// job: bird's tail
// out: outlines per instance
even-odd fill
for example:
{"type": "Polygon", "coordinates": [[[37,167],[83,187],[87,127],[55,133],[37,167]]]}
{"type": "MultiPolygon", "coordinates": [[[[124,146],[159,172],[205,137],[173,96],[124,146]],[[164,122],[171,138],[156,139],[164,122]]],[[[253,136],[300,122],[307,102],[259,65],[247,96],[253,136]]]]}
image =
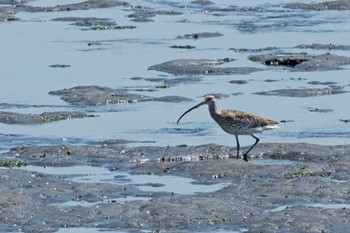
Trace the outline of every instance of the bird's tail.
{"type": "Polygon", "coordinates": [[[265,130],[270,130],[280,128],[278,125],[267,125],[262,128],[265,130]]]}

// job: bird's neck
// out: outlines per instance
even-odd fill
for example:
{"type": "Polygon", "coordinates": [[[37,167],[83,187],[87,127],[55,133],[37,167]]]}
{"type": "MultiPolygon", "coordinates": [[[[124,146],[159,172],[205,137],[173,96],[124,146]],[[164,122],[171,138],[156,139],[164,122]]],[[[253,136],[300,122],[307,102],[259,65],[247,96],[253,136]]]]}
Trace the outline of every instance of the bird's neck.
{"type": "Polygon", "coordinates": [[[217,115],[217,108],[215,104],[211,104],[207,107],[209,107],[209,111],[211,115],[211,116],[216,115],[217,115]]]}

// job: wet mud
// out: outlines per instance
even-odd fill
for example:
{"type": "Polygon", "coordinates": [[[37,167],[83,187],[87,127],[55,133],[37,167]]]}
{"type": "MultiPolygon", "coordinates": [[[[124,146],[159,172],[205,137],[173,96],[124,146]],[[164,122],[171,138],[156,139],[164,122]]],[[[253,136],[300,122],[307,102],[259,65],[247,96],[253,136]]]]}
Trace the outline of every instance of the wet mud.
{"type": "Polygon", "coordinates": [[[104,18],[88,17],[59,17],[61,18],[56,18],[52,19],[52,21],[56,21],[69,22],[73,25],[83,27],[89,27],[97,25],[106,26],[113,26],[117,25],[116,22],[108,18],[104,18]]]}
{"type": "Polygon", "coordinates": [[[132,8],[134,12],[134,13],[129,14],[127,17],[131,18],[131,21],[138,22],[151,22],[155,20],[151,19],[155,17],[158,15],[163,15],[167,16],[180,15],[182,14],[182,12],[176,11],[156,10],[146,7],[138,6],[136,6],[132,8]]]}
{"type": "Polygon", "coordinates": [[[71,104],[76,105],[82,105],[93,106],[106,105],[131,104],[139,102],[151,101],[172,102],[190,101],[190,99],[184,97],[178,96],[151,97],[139,94],[131,93],[125,90],[120,90],[102,86],[79,86],[75,87],[54,91],[52,91],[48,94],[61,96],[61,99],[71,104]]]}
{"type": "Polygon", "coordinates": [[[336,10],[340,11],[344,10],[348,10],[350,9],[350,5],[349,1],[345,0],[338,0],[334,1],[328,1],[317,3],[292,3],[285,5],[287,6],[284,7],[293,9],[310,10],[319,11],[336,10]]]}
{"type": "Polygon", "coordinates": [[[86,0],[88,1],[83,1],[78,3],[57,5],[50,7],[34,6],[22,4],[22,2],[18,0],[18,4],[16,6],[16,11],[31,12],[50,12],[67,11],[84,10],[88,10],[96,8],[108,8],[121,6],[128,7],[126,6],[131,6],[128,2],[124,1],[114,0],[86,0]]]}
{"type": "Polygon", "coordinates": [[[253,93],[258,95],[273,96],[294,97],[315,97],[319,96],[332,95],[348,93],[348,91],[346,91],[342,88],[341,87],[337,87],[331,88],[333,87],[329,87],[325,88],[303,88],[297,89],[293,88],[287,89],[279,89],[268,91],[264,91],[253,93]]]}
{"type": "Polygon", "coordinates": [[[198,76],[190,76],[184,77],[178,76],[180,77],[170,77],[172,78],[166,77],[148,78],[131,78],[135,80],[137,79],[140,80],[142,79],[151,82],[155,82],[163,84],[169,86],[174,86],[180,84],[187,84],[199,82],[203,79],[202,78],[198,76]]]}
{"type": "Polygon", "coordinates": [[[117,6],[124,7],[128,7],[132,6],[127,2],[125,1],[113,0],[91,0],[83,1],[78,3],[57,5],[51,7],[33,6],[26,4],[31,1],[4,0],[0,2],[0,20],[3,21],[11,21],[22,20],[14,16],[17,12],[33,12],[31,13],[39,12],[48,12],[69,11],[84,10],[88,10],[96,8],[104,8],[119,7],[117,6]],[[1,6],[2,4],[6,6],[1,6]]]}
{"type": "Polygon", "coordinates": [[[1,230],[33,232],[53,232],[66,227],[74,228],[79,227],[109,229],[116,229],[129,232],[152,231],[174,231],[195,232],[231,231],[257,232],[262,229],[266,232],[286,231],[301,232],[343,232],[348,229],[350,212],[348,194],[350,177],[348,173],[350,146],[323,146],[308,144],[260,144],[254,149],[249,162],[228,158],[235,148],[213,144],[196,146],[158,147],[127,147],[112,143],[92,146],[59,145],[55,146],[20,146],[2,154],[2,158],[26,161],[28,166],[21,169],[0,169],[2,186],[1,191],[8,194],[0,197],[1,208],[0,215],[2,221],[1,230]],[[223,184],[217,191],[207,193],[179,194],[175,188],[172,192],[163,191],[145,191],[140,187],[151,187],[156,190],[164,185],[153,183],[146,183],[141,186],[116,181],[124,176],[125,172],[135,175],[166,178],[170,176],[192,178],[195,185],[208,185],[223,184]],[[112,174],[111,178],[98,182],[88,182],[89,175],[79,181],[79,174],[50,174],[49,168],[63,169],[72,166],[90,166],[90,174],[96,169],[107,168],[112,174]],[[35,171],[35,167],[40,168],[40,172],[35,171]]]}
{"type": "MultiPolygon", "coordinates": [[[[135,141],[123,139],[113,139],[89,143],[77,140],[76,144],[59,144],[55,141],[46,140],[52,145],[41,146],[44,140],[29,138],[26,142],[0,154],[0,232],[55,232],[60,229],[79,227],[128,232],[274,232],[347,232],[350,224],[349,174],[350,158],[350,145],[330,146],[301,143],[259,143],[250,154],[249,162],[235,159],[236,148],[214,144],[194,146],[184,145],[163,147],[157,146],[147,146],[131,147],[132,143],[157,143],[153,141],[135,141]],[[188,179],[193,193],[182,194],[183,185],[168,190],[163,188],[174,183],[173,178],[188,179]],[[131,181],[136,176],[148,177],[151,181],[131,181]],[[7,164],[19,164],[21,168],[8,168],[7,164]],[[204,192],[204,187],[218,187],[212,191],[204,192]],[[164,182],[151,180],[160,177],[164,182]]],[[[200,82],[204,76],[245,74],[272,69],[280,69],[299,72],[339,70],[350,64],[350,57],[332,54],[349,50],[350,45],[320,44],[316,42],[311,44],[301,44],[294,47],[282,48],[275,44],[265,48],[227,48],[230,52],[247,53],[247,58],[261,68],[235,66],[235,58],[213,59],[188,59],[172,60],[151,66],[149,70],[168,73],[154,77],[133,77],[134,81],[143,80],[157,83],[155,87],[118,89],[101,86],[80,86],[49,92],[75,107],[127,104],[149,101],[180,102],[192,100],[181,96],[152,97],[142,94],[162,90],[178,84],[200,82]]],[[[240,7],[232,5],[221,8],[206,0],[199,0],[188,3],[169,3],[174,10],[165,10],[131,4],[131,2],[114,0],[90,0],[72,4],[63,4],[50,7],[32,6],[26,1],[0,0],[0,21],[13,21],[22,20],[15,15],[20,12],[48,12],[76,11],[101,8],[124,7],[128,19],[139,26],[143,23],[155,21],[158,15],[170,17],[183,14],[182,10],[189,9],[211,15],[210,25],[222,24],[220,16],[235,15],[253,12],[257,17],[229,22],[226,26],[247,34],[261,31],[274,32],[291,28],[309,32],[313,26],[328,23],[318,18],[314,19],[302,12],[332,10],[340,11],[349,10],[349,1],[344,0],[315,3],[268,4],[255,7],[240,7]]],[[[322,80],[306,82],[313,88],[297,88],[264,90],[253,94],[291,97],[313,97],[349,93],[335,82],[322,80]]],[[[79,112],[47,112],[40,114],[23,114],[1,111],[0,124],[41,124],[53,121],[93,116],[79,112]]],[[[108,18],[71,16],[52,19],[74,25],[77,30],[108,30],[133,29],[135,26],[122,26],[108,18]]],[[[179,43],[226,36],[220,32],[207,32],[185,32],[151,42],[163,44],[171,42],[166,49],[183,49],[185,53],[196,47],[179,43]]],[[[97,40],[84,43],[94,48],[82,51],[96,50],[94,46],[113,45],[117,40],[97,40]]],[[[306,109],[313,114],[330,113],[333,109],[312,107],[306,109]]],[[[3,108],[53,107],[2,103],[3,108]]],[[[249,84],[250,80],[241,79],[228,81],[233,86],[249,84]]],[[[165,132],[181,135],[186,132],[178,128],[166,128],[165,132]]],[[[191,130],[192,135],[202,135],[206,133],[204,127],[191,130]]],[[[67,64],[52,64],[50,68],[69,68],[67,64]]],[[[228,94],[214,93],[215,98],[227,98],[228,94]]],[[[345,115],[340,121],[347,126],[350,121],[345,115]]],[[[281,80],[265,79],[266,84],[281,80]]],[[[247,94],[241,91],[231,95],[247,94]]],[[[293,121],[284,119],[284,124],[293,121]]],[[[8,135],[0,134],[3,139],[8,135]]],[[[186,23],[188,18],[180,22],[186,23]]]]}
{"type": "Polygon", "coordinates": [[[174,60],[155,65],[149,67],[148,70],[154,70],[164,72],[175,75],[222,75],[245,74],[249,74],[253,72],[261,71],[263,69],[252,67],[221,67],[219,66],[234,60],[227,58],[225,59],[220,59],[216,60],[208,59],[186,59],[174,60]]]}
{"type": "Polygon", "coordinates": [[[318,55],[311,55],[304,53],[300,54],[275,54],[257,55],[253,55],[249,56],[249,60],[261,63],[268,66],[277,66],[288,67],[295,71],[322,71],[335,70],[340,69],[341,66],[348,65],[350,64],[350,57],[341,56],[335,55],[329,53],[318,55]]]}
{"type": "Polygon", "coordinates": [[[36,124],[41,124],[48,123],[56,121],[72,119],[81,118],[91,117],[95,117],[95,115],[83,113],[81,112],[46,112],[39,114],[27,114],[11,112],[0,111],[0,123],[9,124],[31,125],[36,124]]]}
{"type": "Polygon", "coordinates": [[[182,35],[177,37],[176,39],[204,39],[206,38],[219,37],[224,35],[218,32],[202,32],[200,33],[194,33],[182,35]]]}

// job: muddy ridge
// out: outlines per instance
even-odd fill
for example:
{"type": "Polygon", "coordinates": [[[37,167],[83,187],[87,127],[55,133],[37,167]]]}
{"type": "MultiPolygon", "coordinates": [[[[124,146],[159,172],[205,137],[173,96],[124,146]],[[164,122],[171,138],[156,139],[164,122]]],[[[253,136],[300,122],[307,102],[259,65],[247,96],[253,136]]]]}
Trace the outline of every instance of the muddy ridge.
{"type": "MultiPolygon", "coordinates": [[[[237,231],[254,232],[263,228],[265,232],[301,231],[314,232],[320,231],[343,232],[348,228],[350,209],[348,197],[350,177],[348,171],[350,146],[323,146],[308,144],[259,144],[254,150],[249,162],[227,158],[235,148],[213,144],[196,146],[158,147],[127,147],[111,143],[92,146],[63,145],[51,146],[20,146],[2,154],[1,158],[21,160],[28,164],[28,169],[0,169],[2,186],[0,190],[8,195],[0,195],[0,203],[4,207],[0,213],[2,221],[2,229],[13,231],[21,230],[27,232],[37,231],[52,232],[68,226],[73,228],[81,227],[125,230],[129,232],[152,231],[179,231],[190,232],[237,231]],[[221,184],[222,188],[214,192],[186,195],[178,194],[176,189],[170,192],[142,191],[141,186],[121,182],[125,172],[137,175],[146,175],[150,178],[175,176],[194,179],[194,184],[217,185],[221,184]],[[73,166],[91,166],[89,173],[93,173],[95,169],[108,168],[103,174],[110,173],[114,178],[98,182],[88,182],[89,175],[78,182],[79,175],[59,174],[49,174],[50,166],[58,169],[73,166]],[[33,166],[40,168],[42,172],[35,172],[33,166]],[[122,200],[137,199],[131,202],[122,200]]],[[[162,188],[163,184],[149,183],[143,187],[162,188]]]]}

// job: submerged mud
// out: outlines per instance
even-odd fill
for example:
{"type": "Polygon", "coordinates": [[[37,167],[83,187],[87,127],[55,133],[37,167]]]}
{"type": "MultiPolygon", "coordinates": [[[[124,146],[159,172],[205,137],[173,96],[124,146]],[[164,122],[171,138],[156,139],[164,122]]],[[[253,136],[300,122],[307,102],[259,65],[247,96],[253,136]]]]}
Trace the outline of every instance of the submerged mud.
{"type": "MultiPolygon", "coordinates": [[[[305,232],[343,232],[348,228],[350,210],[348,195],[350,177],[348,173],[350,146],[321,146],[309,144],[258,144],[252,153],[250,162],[226,158],[234,152],[234,148],[212,144],[191,147],[185,145],[174,147],[127,147],[111,143],[99,146],[80,146],[68,145],[46,146],[20,146],[2,154],[1,158],[23,160],[29,164],[28,169],[0,169],[2,184],[0,202],[3,207],[0,213],[1,223],[0,230],[54,232],[60,228],[69,227],[97,228],[132,232],[149,231],[158,231],[211,232],[220,230],[254,232],[264,228],[264,232],[286,231],[305,232]],[[196,184],[223,184],[222,188],[213,192],[188,195],[178,194],[176,189],[172,192],[144,191],[137,184],[116,182],[117,177],[123,177],[123,172],[146,175],[151,178],[156,176],[165,177],[171,176],[192,178],[196,184]],[[79,174],[50,174],[50,167],[62,168],[76,166],[91,166],[91,172],[98,168],[107,167],[115,178],[99,182],[74,181],[79,174]],[[39,168],[48,167],[48,173],[35,171],[35,167],[39,168]],[[137,199],[134,201],[123,201],[129,198],[137,199]]],[[[143,184],[156,189],[163,186],[155,183],[143,184]]]]}

